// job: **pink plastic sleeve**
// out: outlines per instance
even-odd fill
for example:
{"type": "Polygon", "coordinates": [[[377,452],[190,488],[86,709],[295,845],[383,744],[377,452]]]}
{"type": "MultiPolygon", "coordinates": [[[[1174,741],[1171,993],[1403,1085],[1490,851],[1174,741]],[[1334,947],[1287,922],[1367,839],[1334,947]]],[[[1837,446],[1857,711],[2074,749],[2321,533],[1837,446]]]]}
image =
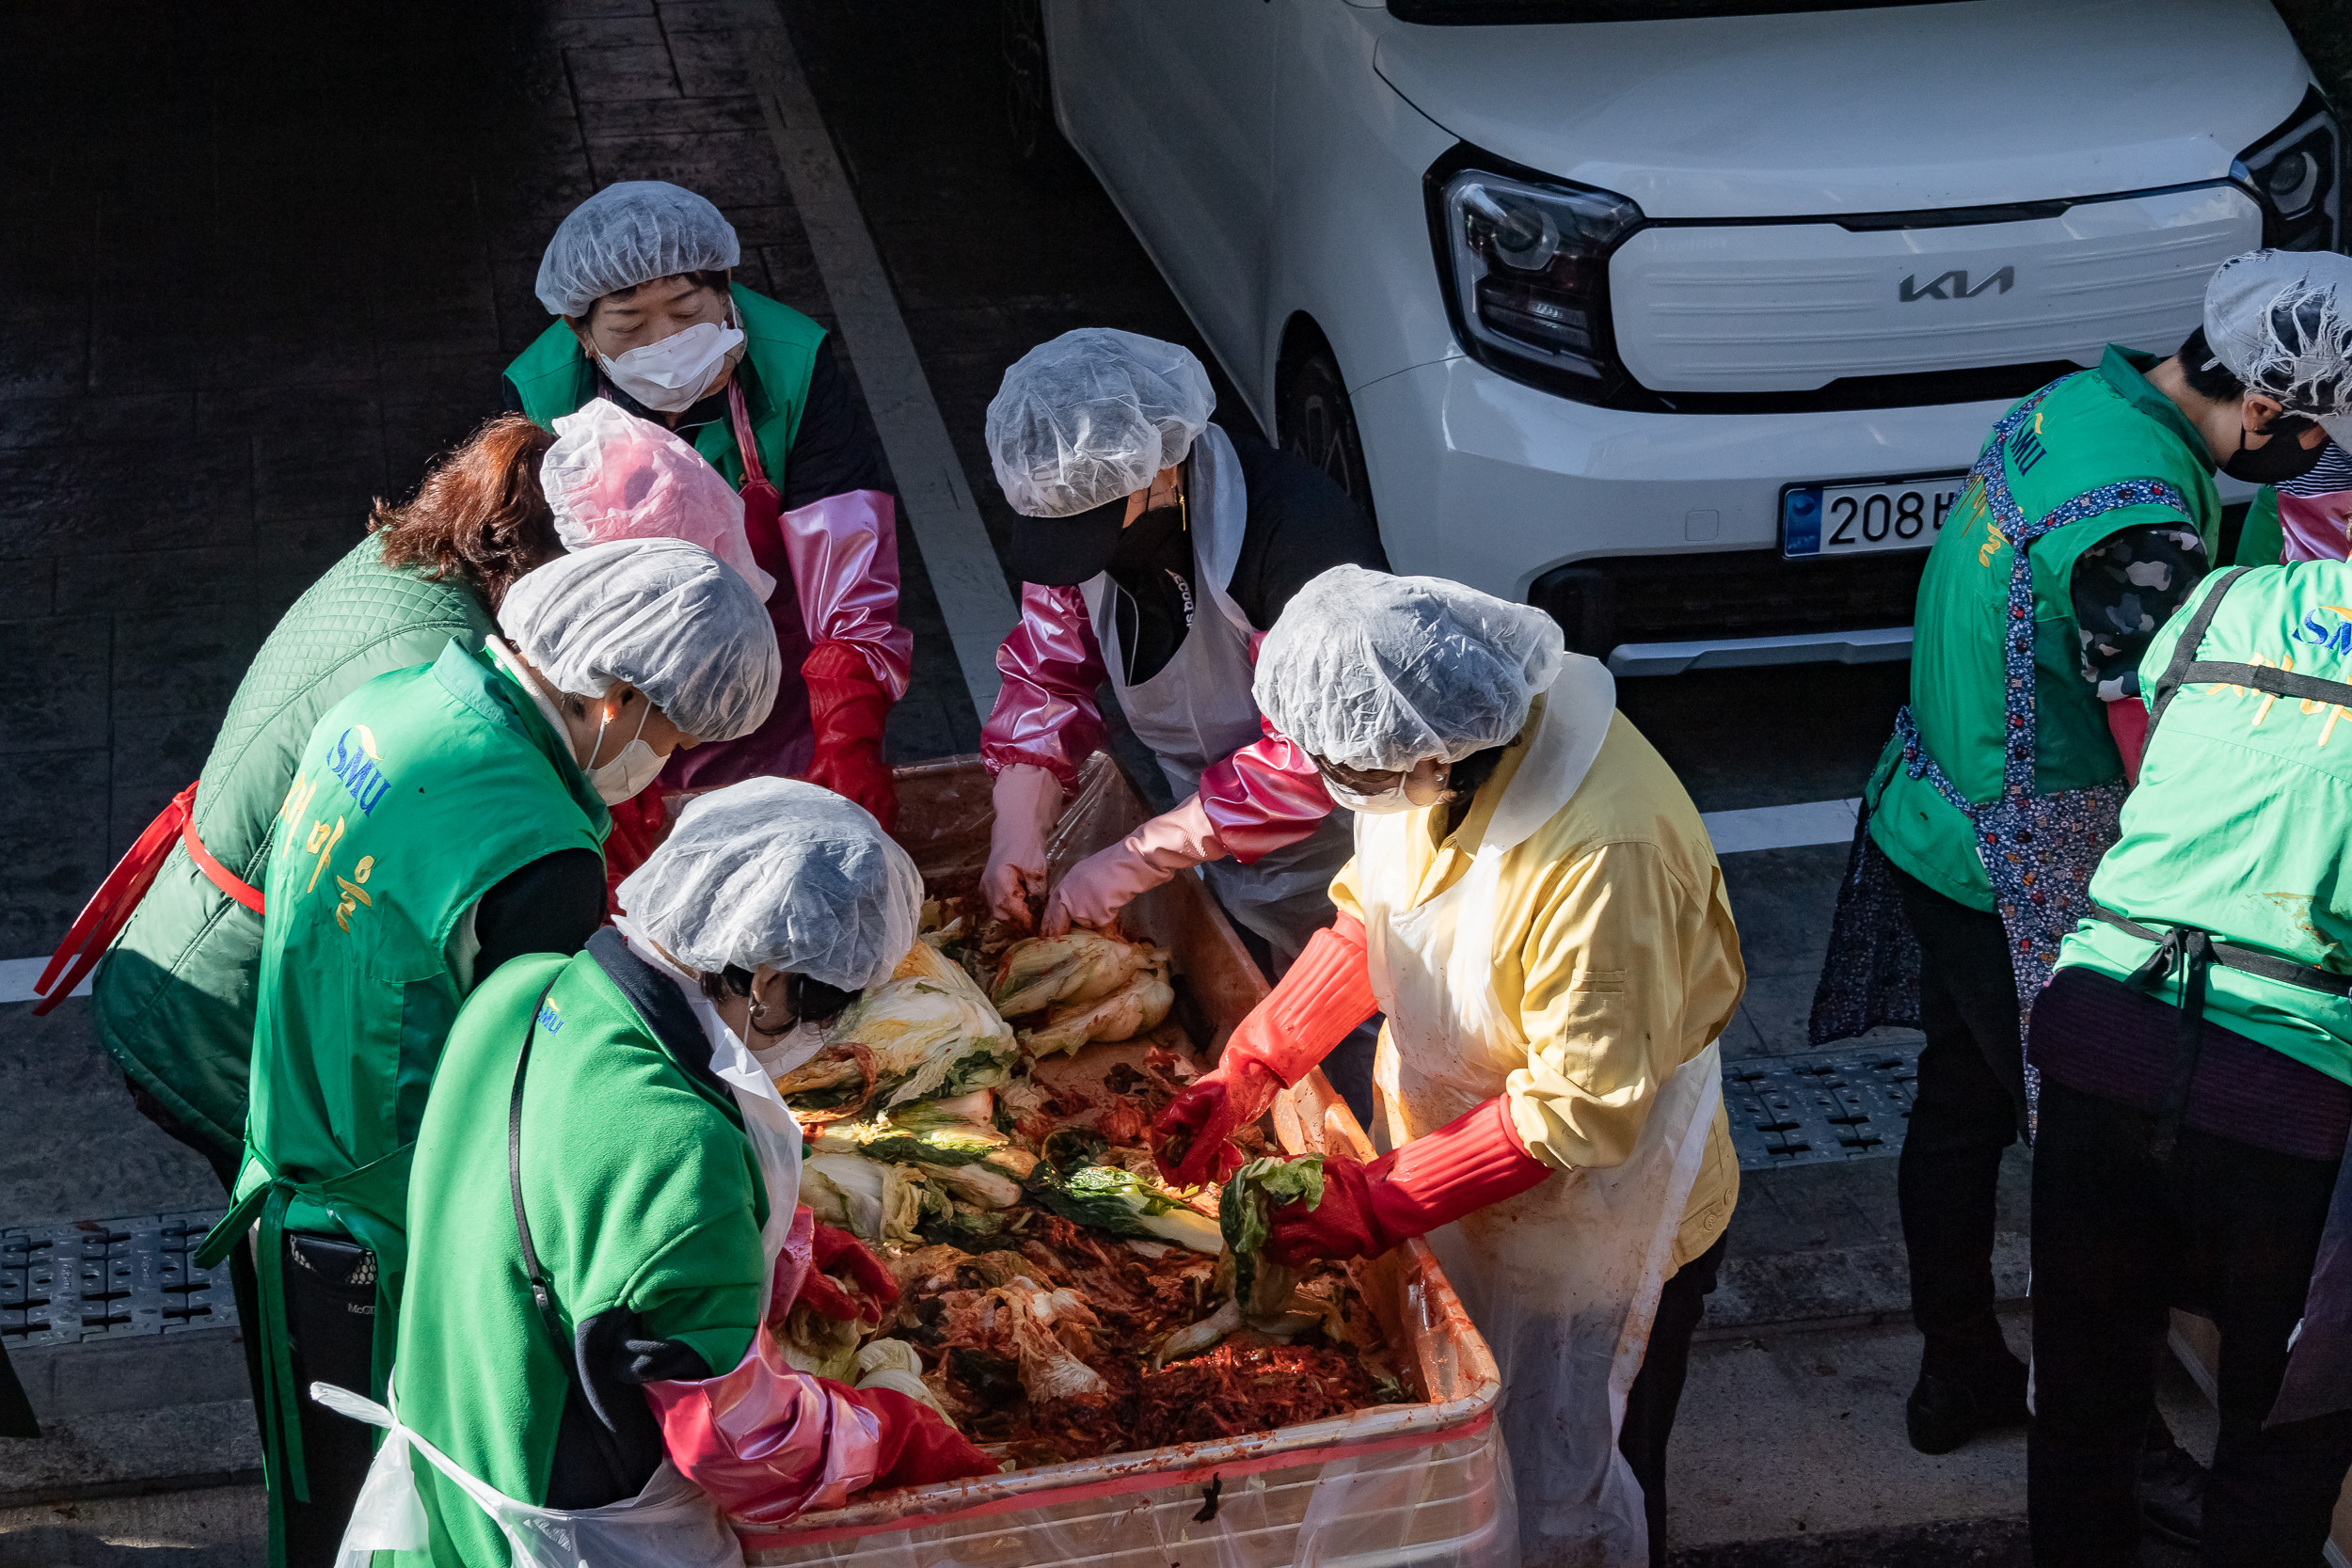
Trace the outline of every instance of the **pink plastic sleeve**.
{"type": "Polygon", "coordinates": [[[879,490],[854,490],[828,497],[781,515],[780,528],[810,641],[842,641],[857,649],[894,701],[907,689],[913,648],[913,633],[896,623],[900,582],[893,499],[879,490]]]}
{"type": "Polygon", "coordinates": [[[1074,789],[1078,767],[1105,741],[1105,730],[1093,696],[1106,673],[1080,591],[1024,583],[1021,620],[1001,644],[995,662],[1004,682],[982,731],[981,754],[992,777],[1011,764],[1025,763],[1049,770],[1067,790],[1074,789]]]}
{"type": "Polygon", "coordinates": [[[886,1456],[882,1417],[854,1402],[842,1385],[788,1367],[763,1321],[742,1362],[720,1378],[649,1383],[644,1391],[661,1429],[666,1450],[681,1475],[709,1494],[725,1514],[739,1522],[780,1523],[810,1509],[832,1509],[874,1481],[886,1456]]]}
{"type": "Polygon", "coordinates": [[[1199,800],[1220,842],[1238,863],[1247,864],[1274,850],[1296,842],[1311,832],[1335,807],[1310,756],[1261,719],[1265,736],[1205,769],[1200,781],[1199,800]]]}

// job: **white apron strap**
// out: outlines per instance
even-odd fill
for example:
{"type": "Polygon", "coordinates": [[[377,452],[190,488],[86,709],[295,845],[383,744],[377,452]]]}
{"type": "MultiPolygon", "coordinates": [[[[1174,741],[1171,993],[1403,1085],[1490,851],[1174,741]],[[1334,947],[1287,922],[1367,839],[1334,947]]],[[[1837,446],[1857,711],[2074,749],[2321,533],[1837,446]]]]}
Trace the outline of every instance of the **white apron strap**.
{"type": "Polygon", "coordinates": [[[397,1418],[397,1394],[388,1387],[389,1408],[329,1385],[312,1384],[311,1398],[341,1414],[386,1429],[388,1435],[376,1453],[343,1538],[337,1568],[367,1568],[373,1550],[423,1551],[429,1544],[428,1525],[409,1458],[411,1450],[421,1455],[490,1516],[509,1544],[512,1568],[742,1568],[740,1544],[709,1499],[665,1461],[636,1498],[580,1512],[554,1510],[518,1502],[468,1472],[397,1418]]]}

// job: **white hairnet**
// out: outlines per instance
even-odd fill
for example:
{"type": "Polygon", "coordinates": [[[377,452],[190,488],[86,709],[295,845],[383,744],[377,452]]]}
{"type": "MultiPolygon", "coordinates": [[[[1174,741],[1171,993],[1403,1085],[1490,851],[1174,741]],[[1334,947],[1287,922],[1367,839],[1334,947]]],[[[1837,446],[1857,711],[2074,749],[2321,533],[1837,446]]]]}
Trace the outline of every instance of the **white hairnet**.
{"type": "Polygon", "coordinates": [[[684,540],[708,550],[742,576],[764,602],[773,591],[776,580],[757,565],[747,541],[742,498],[695,449],[662,426],[634,417],[600,396],[553,421],[557,438],[542,461],[541,481],[559,538],[568,550],[623,538],[665,537],[684,540]]]}
{"type": "Polygon", "coordinates": [[[2340,446],[2352,442],[2352,258],[2334,253],[2260,250],[2232,258],[2218,268],[2208,285],[2204,309],[2205,335],[2216,358],[2250,389],[2274,397],[2291,412],[2317,418],[2340,446]]]}
{"type": "Polygon", "coordinates": [[[617,680],[638,687],[678,727],[703,741],[733,739],[749,733],[768,718],[781,677],[781,654],[768,611],[743,578],[707,550],[680,540],[649,537],[595,545],[535,568],[510,587],[498,613],[499,625],[531,664],[565,693],[599,697],[617,680]]]}
{"type": "Polygon", "coordinates": [[[763,964],[845,990],[861,989],[883,981],[914,943],[924,890],[912,860],[860,806],[820,786],[782,779],[755,777],[695,798],[686,807],[667,839],[618,889],[619,903],[638,928],[683,964],[706,973],[763,964]]]}
{"type": "Polygon", "coordinates": [[[1204,369],[1194,355],[1180,345],[1110,328],[1080,328],[1036,346],[1009,368],[985,414],[984,438],[995,475],[1012,509],[1027,516],[1058,517],[1075,515],[1148,487],[1160,469],[1182,462],[1214,410],[1215,398],[1204,369]]]}
{"type": "Polygon", "coordinates": [[[734,268],[740,259],[737,232],[707,198],[672,183],[647,181],[616,182],[589,198],[564,218],[544,254],[534,288],[538,298],[554,315],[582,317],[597,298],[659,278],[692,271],[734,268]]]}
{"type": "Polygon", "coordinates": [[[1296,593],[1260,648],[1252,689],[1258,707],[1281,734],[1318,758],[1350,768],[1372,770],[1406,769],[1432,756],[1451,762],[1513,739],[1523,726],[1534,697],[1550,687],[1564,661],[1564,634],[1546,613],[1437,578],[1398,577],[1343,564],[1322,573],[1296,593]]]}

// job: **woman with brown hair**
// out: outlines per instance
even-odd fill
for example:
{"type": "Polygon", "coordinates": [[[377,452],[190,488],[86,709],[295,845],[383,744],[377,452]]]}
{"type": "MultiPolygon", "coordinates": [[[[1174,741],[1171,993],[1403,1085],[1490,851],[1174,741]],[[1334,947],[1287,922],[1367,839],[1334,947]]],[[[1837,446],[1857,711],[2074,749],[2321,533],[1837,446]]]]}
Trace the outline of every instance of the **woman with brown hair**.
{"type": "Polygon", "coordinates": [[[508,586],[531,568],[564,553],[540,486],[539,466],[553,437],[523,417],[494,418],[435,466],[406,504],[376,503],[366,535],[286,611],[253,660],[230,705],[199,780],[173,800],[92,899],[44,976],[44,1012],[103,955],[91,1000],[101,1038],[124,1070],[139,1110],[207,1158],[227,1190],[233,1183],[244,1138],[256,975],[263,927],[258,887],[274,821],[287,795],[303,745],[324,712],[376,674],[433,661],[453,639],[479,652],[508,586]]]}

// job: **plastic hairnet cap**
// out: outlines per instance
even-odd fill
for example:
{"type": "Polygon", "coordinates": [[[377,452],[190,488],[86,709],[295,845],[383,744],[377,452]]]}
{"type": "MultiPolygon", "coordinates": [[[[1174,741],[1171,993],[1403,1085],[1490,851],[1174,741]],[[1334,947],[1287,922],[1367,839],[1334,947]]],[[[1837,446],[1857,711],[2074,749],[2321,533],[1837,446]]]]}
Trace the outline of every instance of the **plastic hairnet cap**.
{"type": "Polygon", "coordinates": [[[1278,731],[1319,759],[1363,770],[1406,769],[1433,756],[1451,762],[1513,739],[1523,727],[1534,697],[1550,687],[1564,662],[1564,634],[1545,612],[1437,578],[1398,577],[1344,564],[1318,575],[1296,593],[1260,648],[1252,690],[1259,709],[1278,731]]]}
{"type": "Polygon", "coordinates": [[[2209,283],[2204,305],[2204,330],[2216,358],[2248,388],[2278,399],[2290,412],[2316,418],[2338,446],[2352,446],[2352,258],[2336,253],[2258,250],[2231,259],[2219,267],[2209,283]]]}
{"type": "Polygon", "coordinates": [[[564,692],[595,698],[621,680],[638,688],[676,725],[701,741],[735,739],[757,727],[771,710],[781,675],[781,655],[767,610],[742,577],[703,548],[673,538],[614,540],[568,554],[527,573],[510,588],[499,610],[499,625],[531,664],[564,692]]]}
{"type": "Polygon", "coordinates": [[[758,566],[748,543],[741,495],[691,445],[664,427],[630,415],[600,396],[553,421],[557,438],[541,461],[541,488],[551,510],[557,536],[568,550],[633,536],[682,539],[710,551],[743,577],[764,602],[776,587],[775,578],[758,566]]]}
{"type": "Polygon", "coordinates": [[[757,777],[697,797],[687,805],[666,841],[617,889],[620,905],[644,933],[682,963],[705,973],[764,964],[847,990],[884,981],[914,942],[923,891],[912,860],[862,807],[819,786],[788,780],[757,777]]]}
{"type": "Polygon", "coordinates": [[[706,198],[665,182],[622,182],[608,186],[579,205],[563,220],[544,254],[534,290],[542,304],[557,316],[581,317],[599,297],[659,278],[692,271],[734,268],[741,255],[736,230],[706,198]]]}
{"type": "Polygon", "coordinates": [[[1115,329],[1081,327],[1035,347],[1009,368],[985,414],[984,439],[996,478],[1012,510],[1029,518],[1061,518],[1090,511],[1148,487],[1160,469],[1182,463],[1214,410],[1215,395],[1199,358],[1179,345],[1115,329]]]}

